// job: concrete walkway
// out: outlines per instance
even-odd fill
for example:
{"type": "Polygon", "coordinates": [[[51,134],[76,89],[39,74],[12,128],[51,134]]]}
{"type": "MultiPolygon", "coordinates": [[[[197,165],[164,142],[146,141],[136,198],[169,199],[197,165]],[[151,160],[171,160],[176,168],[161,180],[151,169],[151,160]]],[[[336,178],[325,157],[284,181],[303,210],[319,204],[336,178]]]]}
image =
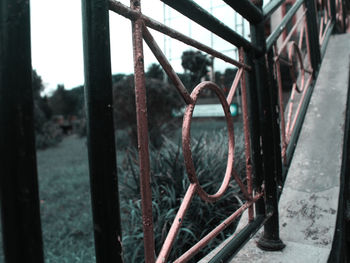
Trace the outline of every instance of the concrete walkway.
{"type": "Polygon", "coordinates": [[[335,228],[339,191],[339,186],[345,118],[346,101],[348,89],[350,56],[350,34],[333,36],[329,43],[305,119],[279,204],[280,218],[280,236],[287,247],[281,252],[264,252],[257,248],[255,242],[259,234],[242,249],[232,262],[297,262],[302,263],[327,262],[330,252],[335,228]]]}
{"type": "MultiPolygon", "coordinates": [[[[305,119],[281,197],[279,204],[280,218],[280,237],[287,247],[281,252],[266,252],[256,248],[256,241],[259,237],[261,231],[247,243],[231,262],[263,262],[304,263],[327,262],[330,253],[335,227],[337,212],[341,163],[345,118],[346,101],[348,89],[350,56],[350,34],[333,36],[330,40],[305,119]]],[[[243,215],[239,228],[243,227],[247,217],[243,215]]]]}

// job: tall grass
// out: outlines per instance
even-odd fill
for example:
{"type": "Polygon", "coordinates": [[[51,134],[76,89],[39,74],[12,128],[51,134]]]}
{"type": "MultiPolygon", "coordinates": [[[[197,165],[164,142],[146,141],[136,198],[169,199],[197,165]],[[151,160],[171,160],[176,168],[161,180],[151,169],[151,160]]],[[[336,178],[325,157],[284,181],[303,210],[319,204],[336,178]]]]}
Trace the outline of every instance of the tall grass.
{"type": "MultiPolygon", "coordinates": [[[[153,150],[150,155],[151,165],[151,182],[153,202],[153,213],[156,254],[159,252],[189,184],[186,172],[181,148],[179,144],[164,137],[164,145],[159,151],[153,150]]],[[[181,255],[237,209],[241,202],[238,186],[232,181],[227,192],[220,200],[214,203],[205,203],[197,196],[193,199],[189,209],[184,219],[178,236],[169,257],[173,260],[181,255]]],[[[134,263],[139,262],[144,262],[143,253],[142,219],[137,160],[135,151],[130,150],[123,164],[119,170],[122,217],[124,257],[126,262],[134,263]]],[[[226,130],[222,129],[219,133],[202,134],[199,138],[192,141],[192,153],[197,175],[202,186],[207,192],[212,194],[216,192],[220,186],[226,169],[227,151],[227,141],[226,130]]],[[[205,248],[200,251],[192,262],[196,262],[234,231],[235,223],[223,232],[205,248]]],[[[243,147],[242,135],[236,137],[236,169],[239,174],[244,174],[243,147]]]]}
{"type": "MultiPolygon", "coordinates": [[[[52,263],[91,263],[95,261],[88,169],[86,142],[84,138],[69,136],[56,146],[37,153],[39,176],[39,182],[41,214],[44,244],[45,262],[52,263]]],[[[189,184],[186,173],[178,135],[173,139],[164,138],[164,146],[160,149],[150,151],[153,204],[153,212],[156,242],[156,253],[158,253],[165,238],[186,190],[189,184]]],[[[139,180],[136,149],[127,151],[118,151],[118,170],[122,218],[124,258],[126,263],[143,262],[143,239],[141,205],[139,187],[139,180]]],[[[205,203],[195,196],[184,220],[183,225],[170,256],[173,259],[180,255],[237,208],[240,197],[236,184],[232,180],[229,190],[221,200],[213,204],[205,203]]],[[[225,171],[227,154],[227,132],[218,124],[212,125],[202,123],[207,126],[219,126],[213,132],[202,134],[203,128],[200,124],[194,124],[192,147],[193,157],[200,183],[208,193],[214,193],[219,188],[225,171]]],[[[236,127],[236,169],[242,175],[244,170],[242,135],[240,135],[241,127],[236,127]]],[[[234,230],[236,225],[232,225],[196,257],[193,261],[196,261],[234,230]]],[[[0,251],[0,262],[4,261],[1,249],[0,251]]]]}

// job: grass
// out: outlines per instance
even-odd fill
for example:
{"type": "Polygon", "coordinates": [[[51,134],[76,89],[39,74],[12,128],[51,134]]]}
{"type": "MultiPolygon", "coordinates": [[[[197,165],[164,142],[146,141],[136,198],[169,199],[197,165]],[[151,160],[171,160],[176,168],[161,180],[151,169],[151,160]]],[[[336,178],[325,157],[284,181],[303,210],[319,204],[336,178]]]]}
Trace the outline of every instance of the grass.
{"type": "MultiPolygon", "coordinates": [[[[60,144],[55,147],[37,152],[39,178],[40,204],[44,244],[45,262],[66,263],[82,262],[86,263],[95,262],[95,258],[90,201],[90,194],[87,155],[86,139],[77,137],[73,135],[65,138],[60,144]]],[[[123,243],[133,242],[135,235],[138,240],[142,242],[142,235],[136,231],[135,225],[140,225],[141,217],[138,200],[129,200],[120,205],[124,211],[124,217],[123,226],[127,226],[129,230],[135,229],[133,233],[124,234],[123,243]]],[[[204,130],[209,130],[207,138],[213,138],[217,131],[221,130],[226,124],[222,121],[197,121],[192,124],[192,134],[194,138],[199,138],[204,130]]],[[[162,216],[157,212],[156,217],[163,222],[162,224],[168,227],[168,221],[172,221],[175,211],[162,216]]],[[[174,195],[173,188],[165,196],[159,189],[153,190],[153,194],[158,191],[160,202],[172,202],[167,196],[174,195]]],[[[124,151],[118,151],[118,160],[119,167],[125,165],[126,156],[124,151]]],[[[122,189],[121,198],[128,197],[130,190],[125,190],[125,182],[120,188],[122,189]],[[126,196],[124,191],[129,191],[126,196]]],[[[180,131],[176,131],[173,140],[177,143],[172,143],[175,149],[180,136],[180,131]]],[[[199,238],[189,229],[184,229],[182,234],[199,238]]],[[[207,157],[212,160],[218,151],[219,147],[207,157]]],[[[124,257],[126,262],[140,262],[137,258],[133,261],[132,258],[124,257]]],[[[198,207],[204,218],[208,216],[202,207],[198,207]]],[[[142,246],[139,241],[134,248],[142,251],[142,246]]],[[[0,251],[0,262],[3,262],[2,251],[0,251]]],[[[150,158],[158,158],[156,154],[152,154],[150,158]]],[[[188,182],[181,180],[177,183],[184,184],[188,182]]],[[[201,183],[207,183],[202,176],[201,183]]],[[[126,182],[125,176],[119,181],[126,182]]],[[[119,175],[128,173],[118,171],[119,175]]],[[[215,166],[216,171],[221,170],[215,166]]],[[[210,164],[205,165],[210,169],[210,164]]],[[[160,163],[156,159],[155,164],[160,163]]],[[[215,209],[215,205],[209,209],[215,209]]],[[[206,234],[201,232],[200,236],[206,234]]],[[[133,254],[138,255],[135,250],[133,254]]],[[[162,232],[163,228],[157,231],[162,232]]],[[[220,211],[214,212],[220,214],[220,211]]]]}

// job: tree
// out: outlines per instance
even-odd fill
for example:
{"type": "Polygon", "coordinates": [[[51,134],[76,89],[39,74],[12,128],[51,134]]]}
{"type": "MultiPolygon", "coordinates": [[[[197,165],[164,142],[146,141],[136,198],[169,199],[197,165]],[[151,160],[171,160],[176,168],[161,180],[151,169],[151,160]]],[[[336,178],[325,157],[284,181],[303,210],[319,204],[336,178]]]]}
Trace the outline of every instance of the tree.
{"type": "Polygon", "coordinates": [[[52,112],[48,104],[48,101],[46,96],[42,97],[41,94],[44,90],[44,88],[45,88],[43,84],[42,79],[37,73],[34,69],[32,72],[32,88],[33,92],[34,110],[34,126],[36,131],[39,132],[41,131],[44,124],[46,122],[51,118],[52,112]]]}
{"type": "Polygon", "coordinates": [[[160,65],[155,63],[152,63],[148,68],[148,69],[146,73],[146,77],[150,78],[151,79],[156,79],[163,80],[164,72],[160,65]]]}
{"type": "MultiPolygon", "coordinates": [[[[178,109],[183,105],[182,101],[174,87],[171,86],[157,79],[152,79],[146,78],[147,102],[148,123],[150,134],[150,140],[155,147],[159,147],[163,141],[161,135],[166,130],[167,125],[172,118],[172,111],[178,109]]],[[[115,124],[117,129],[126,129],[133,145],[137,147],[137,136],[136,115],[135,98],[134,81],[133,76],[130,76],[113,85],[114,107],[114,114],[115,124]]]]}
{"type": "Polygon", "coordinates": [[[207,56],[199,51],[188,50],[183,52],[181,58],[182,62],[181,64],[185,71],[189,71],[191,77],[192,87],[197,84],[198,84],[201,78],[206,75],[209,71],[208,67],[210,66],[212,62],[211,61],[207,56]]]}
{"type": "Polygon", "coordinates": [[[65,85],[59,84],[53,94],[49,99],[49,104],[52,109],[53,114],[56,115],[62,115],[66,117],[74,115],[78,115],[83,107],[83,87],[81,86],[71,90],[66,90],[64,86],[65,85]]]}

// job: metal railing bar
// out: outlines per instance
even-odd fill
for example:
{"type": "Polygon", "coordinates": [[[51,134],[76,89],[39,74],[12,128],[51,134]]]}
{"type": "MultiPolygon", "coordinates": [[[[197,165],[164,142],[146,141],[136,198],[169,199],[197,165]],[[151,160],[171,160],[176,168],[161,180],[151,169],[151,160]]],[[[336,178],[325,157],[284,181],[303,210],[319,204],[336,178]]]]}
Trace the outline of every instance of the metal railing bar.
{"type": "Polygon", "coordinates": [[[40,214],[40,204],[38,186],[38,176],[35,141],[34,126],[35,119],[33,109],[32,71],[31,56],[30,15],[29,0],[21,0],[15,1],[5,0],[0,3],[0,125],[0,201],[3,248],[4,261],[8,263],[16,262],[39,263],[44,263],[42,232],[40,214]]]}
{"type": "Polygon", "coordinates": [[[290,39],[298,27],[300,23],[304,20],[306,19],[304,18],[306,14],[307,10],[304,10],[303,14],[299,17],[295,24],[290,31],[282,44],[277,53],[278,57],[279,56],[288,43],[290,39]]]}
{"type": "Polygon", "coordinates": [[[195,184],[190,184],[189,188],[188,188],[180,207],[175,217],[171,227],[169,231],[165,241],[164,242],[161,250],[156,261],[156,263],[162,263],[166,262],[171,250],[173,242],[174,242],[177,234],[182,224],[183,220],[183,218],[190,205],[192,199],[195,194],[197,189],[197,185],[195,184]]]}
{"type": "Polygon", "coordinates": [[[321,57],[322,59],[325,54],[328,43],[328,42],[333,31],[335,25],[335,21],[333,20],[332,24],[329,27],[326,34],[323,42],[321,46],[321,57]]]}
{"type": "Polygon", "coordinates": [[[88,149],[91,198],[93,217],[96,258],[96,262],[100,263],[113,261],[122,263],[121,228],[116,157],[114,125],[113,124],[113,112],[112,83],[110,57],[110,50],[109,27],[108,4],[108,0],[83,0],[82,3],[84,63],[85,79],[85,89],[84,87],[87,122],[87,141],[88,149]]]}
{"type": "Polygon", "coordinates": [[[301,108],[301,106],[305,98],[306,92],[307,94],[307,89],[308,89],[313,79],[312,80],[312,75],[310,75],[304,88],[305,89],[306,89],[303,93],[296,111],[293,120],[290,125],[291,126],[287,125],[287,139],[288,143],[291,136],[291,132],[292,133],[295,127],[296,121],[299,115],[301,108]]]}
{"type": "MultiPolygon", "coordinates": [[[[144,65],[143,40],[143,22],[141,18],[139,18],[132,22],[133,63],[134,65],[134,82],[136,110],[137,134],[139,171],[140,177],[140,189],[142,214],[143,238],[145,261],[145,263],[154,263],[155,259],[155,248],[153,223],[152,202],[152,194],[150,172],[149,142],[148,129],[147,99],[146,90],[146,85],[144,65]]],[[[141,12],[141,0],[131,0],[130,3],[132,9],[138,12],[141,12]]]]}
{"type": "Polygon", "coordinates": [[[238,67],[243,67],[248,70],[251,70],[251,67],[241,63],[227,56],[222,53],[215,50],[179,32],[151,18],[147,16],[133,10],[118,1],[110,0],[109,5],[110,10],[115,12],[131,20],[135,20],[139,18],[142,18],[146,26],[164,34],[168,36],[178,40],[186,44],[196,48],[213,56],[238,67]]]}
{"type": "Polygon", "coordinates": [[[187,90],[178,76],[157,44],[153,37],[149,31],[146,26],[143,26],[143,37],[145,41],[157,59],[168,76],[172,81],[181,96],[184,100],[186,104],[190,104],[194,102],[187,90]]]}
{"type": "Polygon", "coordinates": [[[322,47],[323,42],[325,38],[329,28],[332,22],[332,20],[329,20],[327,23],[323,33],[321,37],[320,35],[320,44],[322,47]]]}
{"type": "Polygon", "coordinates": [[[262,53],[262,49],[259,47],[254,45],[250,42],[234,31],[230,28],[197,4],[191,0],[179,0],[175,1],[171,0],[160,0],[176,10],[203,27],[207,29],[221,38],[238,47],[243,47],[246,51],[253,50],[258,54],[262,53]]]}
{"type": "Polygon", "coordinates": [[[284,0],[274,0],[269,3],[263,8],[263,12],[264,20],[268,19],[272,14],[275,11],[286,1],[284,0]]]}
{"type": "Polygon", "coordinates": [[[208,261],[208,263],[214,263],[229,262],[239,251],[251,238],[266,222],[272,215],[272,213],[270,213],[266,215],[266,217],[262,215],[258,215],[255,219],[240,231],[239,233],[235,234],[234,233],[235,237],[230,240],[213,258],[208,261]]]}
{"type": "Polygon", "coordinates": [[[232,103],[233,99],[234,96],[238,87],[239,82],[240,82],[241,77],[243,73],[243,69],[241,67],[236,74],[235,78],[231,87],[229,93],[227,97],[227,102],[229,106],[232,103]]]}
{"type": "Polygon", "coordinates": [[[255,6],[250,0],[223,0],[225,3],[231,7],[243,17],[253,24],[256,24],[262,21],[264,17],[263,14],[260,9],[255,6]]]}
{"type": "MultiPolygon", "coordinates": [[[[249,197],[250,201],[253,196],[252,171],[251,150],[250,135],[249,118],[248,116],[247,91],[245,70],[243,73],[241,83],[241,93],[242,109],[243,123],[245,151],[245,158],[246,174],[247,186],[247,190],[249,197]]],[[[254,217],[254,209],[251,205],[248,209],[248,218],[249,222],[253,221],[254,217]]],[[[242,47],[239,51],[239,58],[242,63],[244,60],[244,51],[242,47]]]]}
{"type": "Polygon", "coordinates": [[[274,42],[275,42],[285,29],[288,23],[299,9],[302,4],[303,4],[304,0],[298,0],[292,7],[285,16],[277,27],[266,40],[266,49],[269,50],[272,48],[274,42]]]}
{"type": "Polygon", "coordinates": [[[286,177],[288,170],[296,145],[302,126],[311,97],[314,87],[314,83],[312,83],[307,91],[303,102],[300,110],[300,114],[296,121],[294,129],[292,134],[291,134],[289,142],[286,151],[286,158],[285,169],[283,175],[283,180],[286,177]]]}
{"type": "Polygon", "coordinates": [[[263,193],[258,193],[253,197],[251,201],[249,201],[244,204],[237,210],[220,224],[204,237],[199,241],[191,248],[187,251],[184,254],[174,261],[174,263],[184,263],[191,259],[199,250],[205,246],[222,231],[228,227],[231,223],[247,209],[250,207],[265,194],[263,193]]]}

